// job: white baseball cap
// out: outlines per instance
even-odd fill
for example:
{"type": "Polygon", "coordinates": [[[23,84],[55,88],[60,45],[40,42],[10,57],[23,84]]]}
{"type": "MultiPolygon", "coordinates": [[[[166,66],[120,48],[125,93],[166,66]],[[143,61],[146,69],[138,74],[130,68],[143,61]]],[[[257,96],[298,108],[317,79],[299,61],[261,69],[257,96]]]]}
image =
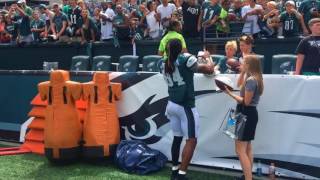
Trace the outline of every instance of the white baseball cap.
{"type": "Polygon", "coordinates": [[[19,4],[24,3],[26,3],[26,0],[19,0],[17,3],[19,4]]]}

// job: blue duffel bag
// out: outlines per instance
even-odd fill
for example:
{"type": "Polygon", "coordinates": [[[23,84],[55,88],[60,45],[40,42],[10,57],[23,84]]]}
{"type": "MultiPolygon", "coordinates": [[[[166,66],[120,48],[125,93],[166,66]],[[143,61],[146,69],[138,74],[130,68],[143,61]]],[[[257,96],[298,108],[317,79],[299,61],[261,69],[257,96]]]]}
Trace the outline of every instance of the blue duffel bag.
{"type": "Polygon", "coordinates": [[[130,173],[145,174],[152,172],[157,171],[164,167],[168,159],[167,158],[164,154],[157,150],[152,149],[150,148],[144,143],[140,141],[134,140],[125,140],[121,141],[117,148],[115,160],[116,164],[122,169],[130,173]]]}

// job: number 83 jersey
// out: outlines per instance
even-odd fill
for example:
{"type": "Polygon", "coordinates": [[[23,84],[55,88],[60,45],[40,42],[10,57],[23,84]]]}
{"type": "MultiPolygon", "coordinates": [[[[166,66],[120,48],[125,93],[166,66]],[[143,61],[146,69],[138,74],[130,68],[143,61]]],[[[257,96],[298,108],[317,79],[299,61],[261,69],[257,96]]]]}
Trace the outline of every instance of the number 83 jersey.
{"type": "Polygon", "coordinates": [[[174,72],[172,74],[166,73],[165,72],[165,68],[163,68],[163,76],[168,86],[169,101],[171,101],[182,106],[191,108],[195,107],[195,103],[194,82],[193,78],[194,76],[194,72],[196,72],[197,66],[197,58],[191,54],[185,53],[184,54],[180,54],[174,64],[175,68],[174,72]]]}

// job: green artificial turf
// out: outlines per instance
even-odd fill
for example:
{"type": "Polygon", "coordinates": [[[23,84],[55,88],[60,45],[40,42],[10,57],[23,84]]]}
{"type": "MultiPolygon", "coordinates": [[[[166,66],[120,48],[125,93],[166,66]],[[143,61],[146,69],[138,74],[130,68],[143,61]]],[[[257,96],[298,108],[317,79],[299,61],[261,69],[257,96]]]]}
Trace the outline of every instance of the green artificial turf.
{"type": "MultiPolygon", "coordinates": [[[[61,166],[54,165],[47,161],[46,157],[30,154],[25,154],[27,155],[0,156],[0,179],[68,179],[92,179],[129,180],[169,180],[170,169],[167,167],[160,171],[149,175],[142,176],[138,175],[128,174],[124,172],[119,169],[114,165],[109,164],[99,165],[89,164],[91,163],[80,162],[73,164],[61,166]]],[[[191,171],[187,173],[189,178],[195,180],[223,180],[234,179],[233,177],[213,174],[200,172],[191,171]]]]}

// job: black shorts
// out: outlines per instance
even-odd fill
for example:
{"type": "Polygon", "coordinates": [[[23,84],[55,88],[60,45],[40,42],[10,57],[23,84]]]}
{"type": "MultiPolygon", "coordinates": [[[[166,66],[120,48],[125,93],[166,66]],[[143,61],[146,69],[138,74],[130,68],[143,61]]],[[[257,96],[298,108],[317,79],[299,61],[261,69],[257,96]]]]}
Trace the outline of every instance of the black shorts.
{"type": "Polygon", "coordinates": [[[244,134],[242,138],[237,140],[244,141],[250,141],[254,140],[255,136],[256,128],[258,121],[258,114],[257,110],[255,106],[245,106],[238,104],[237,107],[237,111],[241,112],[245,115],[247,116],[247,120],[246,125],[244,130],[244,134]]]}

